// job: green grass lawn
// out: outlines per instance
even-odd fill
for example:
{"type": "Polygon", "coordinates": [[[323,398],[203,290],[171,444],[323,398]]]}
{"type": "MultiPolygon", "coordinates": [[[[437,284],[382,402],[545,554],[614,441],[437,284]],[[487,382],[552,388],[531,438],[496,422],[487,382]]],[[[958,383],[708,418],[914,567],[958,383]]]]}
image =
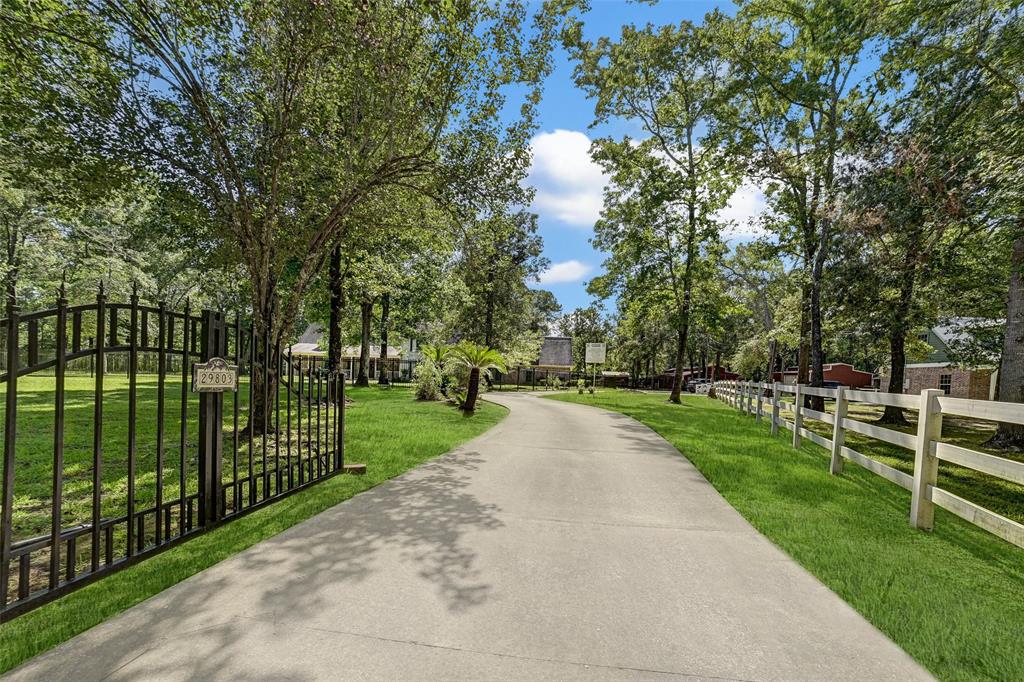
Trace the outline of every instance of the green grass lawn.
{"type": "MultiPolygon", "coordinates": [[[[337,476],[231,522],[28,613],[0,627],[0,673],[180,581],[248,547],[446,451],[490,428],[504,417],[506,410],[492,403],[481,403],[473,417],[468,419],[448,404],[416,402],[408,388],[348,389],[348,395],[355,402],[346,409],[346,461],[367,464],[365,476],[337,476]]],[[[33,460],[19,456],[19,481],[29,479],[28,466],[33,460]]],[[[104,479],[113,491],[123,486],[112,469],[104,479]]],[[[48,456],[45,450],[37,456],[41,462],[48,456]]]]}
{"type": "MultiPolygon", "coordinates": [[[[55,377],[34,374],[19,380],[15,481],[12,526],[15,541],[48,534],[52,504],[55,377]]],[[[91,522],[94,424],[94,378],[74,374],[66,379],[63,485],[62,490],[62,528],[91,522]]],[[[127,514],[129,384],[125,375],[112,373],[105,376],[102,425],[101,518],[114,518],[127,514]]],[[[324,452],[331,450],[325,401],[305,402],[300,433],[298,400],[292,395],[291,406],[292,423],[288,431],[288,391],[282,386],[278,403],[280,430],[265,437],[258,435],[252,440],[253,473],[274,472],[279,464],[274,452],[280,452],[280,468],[285,471],[287,461],[295,465],[292,475],[298,475],[298,459],[310,463],[310,441],[320,444],[324,452]]],[[[179,499],[183,472],[186,496],[198,491],[198,393],[185,392],[186,412],[185,458],[181,459],[181,383],[178,374],[165,381],[163,495],[164,503],[179,499]]],[[[153,509],[157,496],[157,463],[158,383],[155,375],[139,375],[136,393],[136,445],[135,510],[153,509]]],[[[238,431],[248,425],[248,379],[243,376],[238,393],[225,395],[223,417],[223,483],[231,481],[236,471],[240,481],[248,477],[250,441],[243,434],[236,449],[233,442],[235,398],[239,403],[238,431]]],[[[30,568],[30,582],[33,590],[46,586],[49,576],[48,551],[35,552],[30,568]]],[[[127,524],[114,524],[112,543],[114,558],[127,554],[127,524]]],[[[78,543],[76,564],[80,573],[89,565],[91,556],[87,542],[78,543]]],[[[146,544],[155,544],[156,520],[151,513],[145,520],[146,544]]],[[[180,513],[178,505],[170,505],[173,529],[178,529],[180,513]]],[[[231,486],[226,493],[227,508],[233,511],[235,488],[231,486]]],[[[253,481],[258,500],[262,493],[262,476],[253,481]]],[[[268,494],[274,494],[276,476],[269,476],[268,494]]],[[[0,385],[0,406],[7,385],[0,385]]],[[[241,493],[248,496],[247,483],[241,493]]]]}
{"type": "Polygon", "coordinates": [[[1024,648],[1020,647],[1024,624],[1024,551],[940,509],[936,511],[935,530],[929,534],[909,527],[910,493],[848,461],[842,477],[830,476],[826,451],[807,440],[799,450],[792,449],[788,432],[771,439],[767,421],[757,422],[720,402],[700,396],[685,396],[683,406],[667,404],[665,395],[607,390],[594,395],[558,394],[547,397],[620,411],[650,426],[678,448],[752,525],[822,581],[939,678],[946,680],[1024,680],[1024,648]]]}

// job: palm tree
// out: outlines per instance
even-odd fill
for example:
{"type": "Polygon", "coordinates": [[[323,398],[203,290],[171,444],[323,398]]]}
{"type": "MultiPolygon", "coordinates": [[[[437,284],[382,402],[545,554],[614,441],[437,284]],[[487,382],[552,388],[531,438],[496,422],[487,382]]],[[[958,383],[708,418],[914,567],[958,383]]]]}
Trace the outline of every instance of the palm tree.
{"type": "Polygon", "coordinates": [[[453,348],[445,344],[441,343],[436,345],[430,344],[425,344],[420,347],[420,351],[424,358],[431,360],[437,367],[441,367],[453,348]]]}
{"type": "Polygon", "coordinates": [[[479,392],[479,386],[481,371],[488,372],[493,368],[503,373],[507,371],[503,358],[497,350],[468,341],[463,341],[453,347],[447,356],[470,369],[470,373],[466,400],[462,405],[464,412],[468,415],[473,413],[479,392]]]}

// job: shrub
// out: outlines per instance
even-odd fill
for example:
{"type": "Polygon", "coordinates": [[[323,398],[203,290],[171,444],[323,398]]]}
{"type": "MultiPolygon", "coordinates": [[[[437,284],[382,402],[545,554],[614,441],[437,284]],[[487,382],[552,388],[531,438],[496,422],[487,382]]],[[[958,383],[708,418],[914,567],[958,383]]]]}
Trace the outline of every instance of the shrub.
{"type": "Polygon", "coordinates": [[[418,400],[438,400],[441,396],[441,371],[431,359],[426,358],[414,367],[413,376],[415,391],[415,395],[418,400]]]}
{"type": "Polygon", "coordinates": [[[577,384],[578,394],[582,395],[584,393],[585,385],[585,380],[583,379],[578,379],[577,384]]]}

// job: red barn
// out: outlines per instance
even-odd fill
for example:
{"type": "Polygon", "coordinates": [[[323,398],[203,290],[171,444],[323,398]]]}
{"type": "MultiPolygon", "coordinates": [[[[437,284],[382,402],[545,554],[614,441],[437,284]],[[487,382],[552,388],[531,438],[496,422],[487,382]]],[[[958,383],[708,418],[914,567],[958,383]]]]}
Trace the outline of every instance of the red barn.
{"type": "MultiPolygon", "coordinates": [[[[823,381],[827,384],[834,384],[856,389],[873,386],[873,374],[869,372],[858,370],[848,363],[828,363],[823,366],[823,381]]],[[[776,372],[773,376],[774,381],[778,381],[790,385],[795,384],[798,373],[797,368],[792,367],[782,372],[776,372]]]]}
{"type": "MultiPolygon", "coordinates": [[[[725,367],[721,365],[717,367],[717,377],[716,374],[716,369],[713,364],[709,364],[703,371],[699,368],[683,369],[683,379],[684,383],[692,378],[705,378],[721,380],[735,380],[739,378],[739,374],[731,371],[725,367]]],[[[674,373],[674,370],[670,369],[666,373],[674,373]]]]}

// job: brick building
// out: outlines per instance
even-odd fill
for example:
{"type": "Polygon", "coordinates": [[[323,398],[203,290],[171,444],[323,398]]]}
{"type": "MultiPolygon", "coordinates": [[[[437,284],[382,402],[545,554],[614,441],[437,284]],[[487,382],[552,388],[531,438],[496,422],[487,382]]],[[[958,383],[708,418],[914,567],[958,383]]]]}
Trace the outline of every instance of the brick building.
{"type": "MultiPolygon", "coordinates": [[[[952,362],[956,347],[969,341],[975,330],[993,325],[993,321],[976,318],[950,318],[918,335],[919,339],[932,347],[925,362],[909,363],[905,366],[903,393],[916,394],[923,390],[939,388],[952,397],[986,400],[994,399],[998,372],[995,366],[995,357],[992,365],[982,365],[971,367],[961,367],[952,362]]],[[[880,390],[889,390],[889,372],[887,367],[881,370],[880,390]]]]}
{"type": "MultiPolygon", "coordinates": [[[[952,397],[986,400],[994,399],[996,372],[995,368],[989,367],[961,368],[946,362],[909,363],[905,368],[905,376],[902,392],[908,394],[919,394],[922,390],[937,388],[952,397]]],[[[889,373],[887,367],[883,372],[880,384],[882,390],[888,390],[889,382],[889,373]]]]}

